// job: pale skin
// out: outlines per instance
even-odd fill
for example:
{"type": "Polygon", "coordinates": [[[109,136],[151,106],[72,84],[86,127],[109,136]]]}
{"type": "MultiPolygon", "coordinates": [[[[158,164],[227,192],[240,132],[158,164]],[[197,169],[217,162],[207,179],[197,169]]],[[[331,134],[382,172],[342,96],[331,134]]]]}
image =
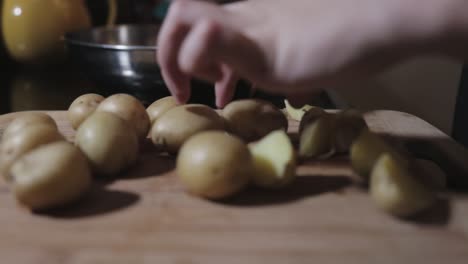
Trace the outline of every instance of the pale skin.
{"type": "Polygon", "coordinates": [[[218,5],[203,1],[177,0],[172,3],[159,35],[157,58],[161,68],[163,77],[170,91],[180,103],[185,103],[191,95],[190,78],[195,77],[215,83],[216,105],[222,109],[232,98],[235,83],[240,78],[246,79],[265,91],[283,94],[295,105],[302,105],[311,93],[323,88],[342,86],[368,77],[404,59],[425,53],[435,53],[461,59],[468,58],[468,0],[256,0],[244,1],[226,5],[218,5]]]}

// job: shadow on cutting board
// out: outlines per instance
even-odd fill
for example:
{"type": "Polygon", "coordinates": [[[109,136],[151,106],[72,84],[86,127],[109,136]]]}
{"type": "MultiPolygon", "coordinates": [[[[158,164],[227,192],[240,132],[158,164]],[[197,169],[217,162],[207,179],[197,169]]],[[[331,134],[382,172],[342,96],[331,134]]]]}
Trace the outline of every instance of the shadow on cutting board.
{"type": "Polygon", "coordinates": [[[266,190],[253,187],[248,188],[235,196],[225,200],[219,201],[224,204],[235,206],[264,206],[276,204],[289,203],[306,197],[315,196],[331,192],[338,192],[344,188],[352,184],[352,180],[348,177],[342,176],[319,176],[316,175],[312,176],[303,176],[297,177],[295,181],[289,186],[279,192],[272,190],[266,190]]]}
{"type": "Polygon", "coordinates": [[[449,198],[439,198],[433,206],[411,217],[402,219],[403,220],[417,224],[424,225],[428,225],[443,226],[447,225],[450,220],[451,214],[451,204],[449,198]]]}
{"type": "Polygon", "coordinates": [[[140,196],[137,194],[125,191],[105,189],[102,183],[94,183],[90,190],[78,201],[72,204],[62,208],[53,209],[44,211],[36,212],[37,214],[53,218],[72,219],[90,217],[106,214],[121,210],[129,207],[135,204],[140,200],[140,196]]]}

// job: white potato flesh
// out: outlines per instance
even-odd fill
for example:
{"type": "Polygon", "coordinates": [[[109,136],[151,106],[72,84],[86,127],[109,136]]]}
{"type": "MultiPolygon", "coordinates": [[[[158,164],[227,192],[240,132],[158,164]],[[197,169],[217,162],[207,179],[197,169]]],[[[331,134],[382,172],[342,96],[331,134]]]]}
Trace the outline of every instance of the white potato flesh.
{"type": "Polygon", "coordinates": [[[253,180],[256,185],[267,188],[280,188],[286,186],[294,180],[295,176],[296,162],[294,149],[288,136],[284,131],[280,130],[270,133],[258,142],[249,144],[249,148],[253,158],[254,166],[253,180]]]}

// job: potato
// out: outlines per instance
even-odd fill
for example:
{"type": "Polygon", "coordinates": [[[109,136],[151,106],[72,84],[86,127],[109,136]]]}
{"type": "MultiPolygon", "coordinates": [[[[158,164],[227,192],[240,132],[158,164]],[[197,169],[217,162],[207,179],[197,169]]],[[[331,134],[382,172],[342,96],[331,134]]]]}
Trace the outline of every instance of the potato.
{"type": "MultiPolygon", "coordinates": [[[[333,136],[332,130],[333,126],[333,117],[329,114],[324,113],[313,122],[307,123],[308,122],[301,123],[300,129],[299,142],[299,156],[302,158],[312,158],[331,153],[333,150],[332,144],[333,136]]],[[[302,120],[305,120],[309,118],[306,113],[302,120]]]]}
{"type": "Polygon", "coordinates": [[[366,180],[368,179],[371,171],[375,163],[382,153],[387,152],[391,153],[395,156],[399,157],[406,162],[406,158],[404,154],[400,152],[395,148],[386,143],[379,135],[375,134],[367,129],[363,129],[359,137],[355,140],[351,146],[350,155],[351,164],[355,172],[366,180]]]}
{"type": "Polygon", "coordinates": [[[229,130],[236,135],[248,142],[257,140],[265,136],[272,131],[280,129],[287,130],[288,122],[286,117],[282,111],[269,102],[255,99],[245,99],[231,102],[222,110],[222,114],[226,120],[229,130]]]}
{"type": "Polygon", "coordinates": [[[102,112],[109,112],[114,114],[126,121],[134,128],[137,133],[138,138],[141,140],[145,139],[148,135],[148,133],[150,126],[150,120],[145,108],[141,102],[133,96],[125,94],[115,94],[103,100],[96,110],[102,112]]]}
{"type": "Polygon", "coordinates": [[[401,160],[388,153],[383,153],[377,160],[372,170],[370,180],[370,195],[378,207],[391,214],[402,217],[410,216],[423,210],[431,206],[436,200],[436,194],[423,184],[415,179],[413,175],[408,171],[407,164],[401,162],[401,160]]]}
{"type": "Polygon", "coordinates": [[[160,117],[153,125],[150,133],[152,141],[157,148],[162,151],[166,151],[173,154],[178,152],[183,143],[190,137],[200,132],[210,130],[225,130],[225,124],[223,118],[214,110],[208,106],[197,104],[188,104],[175,107],[169,110],[160,117]]]}
{"type": "Polygon", "coordinates": [[[11,174],[13,186],[13,190],[16,198],[20,203],[34,210],[41,209],[47,209],[52,207],[61,206],[74,201],[82,195],[90,187],[91,181],[91,173],[85,156],[73,145],[65,141],[59,141],[50,144],[44,145],[26,154],[14,163],[11,169],[11,174]]]}
{"type": "Polygon", "coordinates": [[[316,107],[309,109],[303,116],[299,124],[299,133],[300,135],[305,128],[305,127],[317,121],[322,116],[327,114],[322,108],[318,107],[316,107]]]}
{"type": "Polygon", "coordinates": [[[284,100],[286,112],[287,112],[288,116],[294,120],[299,121],[301,121],[302,118],[305,113],[311,109],[315,107],[310,105],[305,105],[300,108],[296,108],[290,105],[288,101],[289,100],[284,100]]]}
{"type": "Polygon", "coordinates": [[[82,122],[87,118],[96,110],[99,105],[105,98],[98,94],[89,93],[91,94],[85,94],[78,97],[73,101],[68,110],[67,115],[68,119],[75,130],[79,127],[82,122]]]}
{"type": "Polygon", "coordinates": [[[29,125],[38,124],[38,123],[42,124],[49,125],[57,129],[57,126],[54,120],[48,115],[44,113],[36,112],[26,112],[24,113],[20,113],[17,118],[12,121],[3,132],[2,140],[6,140],[6,139],[19,133],[25,130],[29,125]]]}
{"type": "Polygon", "coordinates": [[[251,176],[253,169],[252,157],[246,145],[239,139],[224,132],[216,131],[207,131],[195,135],[188,140],[182,147],[177,158],[176,167],[176,172],[181,181],[188,191],[195,195],[211,199],[218,199],[230,196],[241,190],[248,182],[251,176]]]}
{"type": "Polygon", "coordinates": [[[106,176],[115,175],[136,162],[138,155],[138,138],[135,131],[129,123],[115,115],[105,112],[100,112],[96,111],[82,123],[78,130],[76,135],[75,144],[81,149],[88,159],[94,172],[100,175],[106,176]]]}
{"type": "Polygon", "coordinates": [[[333,130],[334,132],[334,148],[336,152],[340,153],[344,153],[349,152],[350,148],[352,144],[360,134],[362,129],[368,129],[367,125],[361,113],[356,110],[351,109],[349,110],[345,110],[335,115],[334,126],[333,130]]]}
{"type": "Polygon", "coordinates": [[[296,161],[294,149],[288,136],[283,130],[277,130],[267,135],[258,142],[249,144],[249,149],[252,155],[254,163],[254,172],[252,175],[253,182],[258,186],[268,188],[281,188],[291,183],[295,177],[296,161]]]}
{"type": "Polygon", "coordinates": [[[446,188],[447,180],[447,175],[437,164],[432,161],[423,159],[415,159],[411,161],[410,172],[414,174],[418,180],[430,188],[434,190],[442,190],[446,188]]]}
{"type": "Polygon", "coordinates": [[[13,135],[9,135],[7,140],[4,140],[0,146],[0,172],[4,177],[8,178],[8,173],[12,164],[24,154],[42,145],[50,143],[55,141],[64,140],[64,137],[59,132],[56,127],[53,126],[48,123],[37,123],[25,126],[22,131],[13,135]]]}
{"type": "Polygon", "coordinates": [[[162,114],[166,112],[170,109],[178,105],[174,97],[170,96],[154,101],[146,110],[149,116],[151,124],[153,124],[162,114]]]}

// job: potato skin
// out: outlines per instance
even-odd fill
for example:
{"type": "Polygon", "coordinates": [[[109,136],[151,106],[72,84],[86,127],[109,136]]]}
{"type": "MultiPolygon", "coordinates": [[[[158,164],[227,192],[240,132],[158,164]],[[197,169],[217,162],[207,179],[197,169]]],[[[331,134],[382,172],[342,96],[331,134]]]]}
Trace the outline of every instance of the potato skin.
{"type": "Polygon", "coordinates": [[[105,98],[98,94],[91,93],[89,94],[85,94],[78,97],[72,102],[67,112],[67,116],[72,126],[75,130],[79,127],[81,123],[95,111],[99,105],[105,98]]]}
{"type": "Polygon", "coordinates": [[[370,178],[370,193],[371,197],[378,207],[393,215],[401,217],[407,217],[419,212],[431,206],[436,200],[436,195],[430,188],[417,180],[409,171],[406,163],[401,162],[401,160],[388,153],[383,153],[377,160],[372,170],[370,178]]]}
{"type": "Polygon", "coordinates": [[[11,171],[13,182],[13,189],[16,199],[22,204],[34,210],[45,209],[64,205],[74,201],[87,191],[91,184],[91,174],[88,163],[85,156],[72,144],[65,141],[60,141],[42,146],[26,154],[13,164],[11,171]]]}
{"type": "Polygon", "coordinates": [[[174,97],[170,96],[168,96],[157,100],[150,105],[146,110],[150,119],[151,124],[152,124],[161,116],[166,112],[174,107],[178,105],[174,97]]]}
{"type": "Polygon", "coordinates": [[[150,134],[152,141],[157,148],[162,151],[166,151],[172,154],[177,153],[184,142],[192,136],[200,132],[210,130],[225,130],[225,126],[224,119],[214,110],[207,106],[199,104],[188,104],[186,105],[177,106],[164,113],[153,125],[150,134]]]}
{"type": "Polygon", "coordinates": [[[357,138],[360,134],[363,129],[369,129],[364,119],[362,114],[358,111],[353,109],[349,109],[340,112],[335,115],[334,126],[333,128],[334,132],[334,137],[333,141],[334,148],[337,153],[345,153],[349,152],[352,144],[357,138]]]}
{"type": "Polygon", "coordinates": [[[13,163],[23,155],[32,150],[42,145],[50,143],[55,141],[64,140],[64,137],[60,133],[55,126],[50,125],[49,123],[35,123],[24,127],[20,132],[13,135],[8,136],[7,140],[4,140],[0,146],[0,172],[8,181],[8,173],[13,163]]]}
{"type": "MultiPolygon", "coordinates": [[[[333,149],[333,119],[332,115],[328,114],[324,114],[319,117],[313,121],[301,123],[300,129],[299,142],[299,155],[301,159],[313,158],[321,156],[326,154],[332,153],[333,149]]],[[[307,114],[303,116],[303,120],[307,118],[307,114]]]]}
{"type": "Polygon", "coordinates": [[[150,120],[145,108],[141,102],[133,96],[126,94],[116,94],[107,98],[101,102],[96,111],[113,113],[122,119],[128,122],[135,130],[139,139],[142,140],[148,136],[148,132],[150,127],[150,120]]]}
{"type": "Polygon", "coordinates": [[[2,136],[2,140],[6,140],[10,137],[15,135],[25,130],[28,126],[40,123],[41,124],[49,125],[57,129],[57,126],[54,120],[48,115],[44,113],[36,112],[29,112],[25,113],[20,113],[18,117],[13,120],[7,127],[4,131],[2,136]]]}
{"type": "Polygon", "coordinates": [[[75,143],[81,150],[89,160],[93,171],[99,175],[106,176],[115,175],[136,162],[138,155],[138,139],[135,131],[129,123],[115,115],[105,112],[96,112],[87,118],[79,128],[76,135],[75,143]]]}
{"type": "Polygon", "coordinates": [[[288,121],[284,113],[278,108],[269,102],[256,99],[244,99],[231,102],[222,110],[222,114],[226,121],[229,131],[238,136],[247,142],[251,142],[259,139],[265,136],[269,133],[275,130],[281,129],[286,131],[288,127],[288,121]]]}
{"type": "Polygon", "coordinates": [[[239,139],[224,132],[216,131],[206,131],[198,134],[190,138],[182,147],[177,158],[176,167],[176,172],[179,178],[188,191],[192,194],[210,199],[219,199],[230,196],[241,190],[248,182],[253,171],[253,163],[251,155],[246,145],[239,139]]]}

